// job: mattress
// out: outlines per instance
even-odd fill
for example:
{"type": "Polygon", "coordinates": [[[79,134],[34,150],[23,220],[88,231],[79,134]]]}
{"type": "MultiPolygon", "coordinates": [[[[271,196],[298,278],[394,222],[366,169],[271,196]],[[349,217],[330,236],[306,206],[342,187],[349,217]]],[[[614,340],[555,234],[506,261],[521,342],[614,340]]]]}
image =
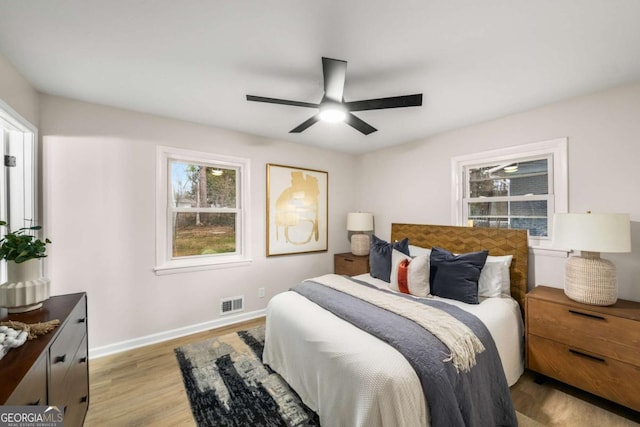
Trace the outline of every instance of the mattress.
{"type": "MultiPolygon", "coordinates": [[[[428,409],[418,377],[408,361],[391,346],[330,313],[297,293],[289,291],[277,295],[269,302],[263,361],[282,376],[300,396],[304,403],[319,414],[321,424],[331,426],[427,426],[429,419],[428,409]]],[[[476,306],[434,296],[438,300],[455,305],[477,316],[488,328],[496,345],[508,384],[513,385],[524,372],[523,324],[518,303],[510,297],[488,298],[476,306]]],[[[387,290],[387,283],[367,274],[354,277],[387,290]]]]}

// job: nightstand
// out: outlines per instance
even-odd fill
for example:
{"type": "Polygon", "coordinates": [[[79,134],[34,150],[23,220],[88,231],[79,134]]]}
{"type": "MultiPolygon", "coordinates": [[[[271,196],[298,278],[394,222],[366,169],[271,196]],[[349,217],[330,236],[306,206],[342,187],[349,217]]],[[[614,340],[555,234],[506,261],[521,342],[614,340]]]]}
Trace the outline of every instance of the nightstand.
{"type": "Polygon", "coordinates": [[[638,411],[640,410],[640,303],[622,300],[611,306],[604,307],[581,304],[566,297],[562,289],[539,286],[526,295],[526,325],[527,367],[531,370],[566,383],[638,411]]]}
{"type": "Polygon", "coordinates": [[[370,272],[369,271],[369,255],[361,256],[357,256],[349,253],[334,254],[334,274],[353,276],[370,272]]]}

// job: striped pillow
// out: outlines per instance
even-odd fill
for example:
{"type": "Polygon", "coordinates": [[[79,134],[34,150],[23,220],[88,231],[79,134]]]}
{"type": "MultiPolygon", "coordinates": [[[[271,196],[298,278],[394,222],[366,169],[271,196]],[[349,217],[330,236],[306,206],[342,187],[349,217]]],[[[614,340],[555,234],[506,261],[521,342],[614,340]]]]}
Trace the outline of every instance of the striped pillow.
{"type": "Polygon", "coordinates": [[[426,297],[430,294],[429,275],[430,271],[428,255],[423,255],[412,258],[397,250],[393,250],[392,255],[392,264],[389,288],[396,291],[421,297],[426,297]]]}

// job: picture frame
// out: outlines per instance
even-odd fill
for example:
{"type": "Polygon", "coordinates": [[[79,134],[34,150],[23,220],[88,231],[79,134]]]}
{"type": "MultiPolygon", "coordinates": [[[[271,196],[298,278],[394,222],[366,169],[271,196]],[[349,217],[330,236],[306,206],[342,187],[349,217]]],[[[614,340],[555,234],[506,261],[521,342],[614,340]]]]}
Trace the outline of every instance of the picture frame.
{"type": "Polygon", "coordinates": [[[266,167],[266,190],[267,194],[266,213],[266,253],[268,257],[275,256],[328,251],[328,172],[319,170],[268,163],[266,167]]]}

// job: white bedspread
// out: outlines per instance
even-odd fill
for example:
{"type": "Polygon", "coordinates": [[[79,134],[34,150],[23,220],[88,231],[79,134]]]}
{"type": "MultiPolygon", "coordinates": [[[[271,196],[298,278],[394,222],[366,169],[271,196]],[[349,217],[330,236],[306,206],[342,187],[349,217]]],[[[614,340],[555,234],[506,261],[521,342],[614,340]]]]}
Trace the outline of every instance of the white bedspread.
{"type": "MultiPolygon", "coordinates": [[[[372,426],[428,426],[428,412],[419,379],[405,358],[391,346],[330,313],[295,292],[284,292],[273,297],[267,308],[267,322],[263,360],[284,378],[300,396],[304,403],[319,414],[321,425],[340,427],[372,426]]],[[[440,298],[436,298],[457,306],[476,315],[488,328],[496,344],[509,385],[513,385],[524,371],[523,341],[523,324],[517,302],[510,298],[488,298],[476,306],[440,298]]],[[[372,278],[368,274],[355,277],[386,289],[388,283],[372,278]]]]}

